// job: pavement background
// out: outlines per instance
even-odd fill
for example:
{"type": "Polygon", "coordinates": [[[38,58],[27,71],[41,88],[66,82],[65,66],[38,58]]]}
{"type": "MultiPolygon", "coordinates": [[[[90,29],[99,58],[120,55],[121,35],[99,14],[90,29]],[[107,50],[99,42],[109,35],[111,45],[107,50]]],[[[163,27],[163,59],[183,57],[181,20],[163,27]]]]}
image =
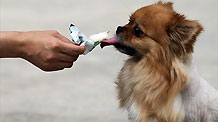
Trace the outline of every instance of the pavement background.
{"type": "MultiPolygon", "coordinates": [[[[108,47],[103,50],[98,47],[92,52],[85,56],[81,56],[75,64],[73,68],[62,71],[47,73],[40,70],[24,60],[20,59],[0,59],[0,122],[127,122],[127,116],[125,111],[118,109],[118,103],[116,99],[116,93],[114,81],[124,61],[128,57],[116,51],[113,47],[108,47]]],[[[88,35],[108,30],[114,31],[118,25],[123,25],[128,22],[128,18],[137,8],[154,3],[156,0],[92,0],[0,0],[0,30],[28,31],[31,30],[57,30],[66,37],[70,38],[68,28],[69,24],[73,23],[79,27],[82,32],[88,35]]],[[[218,13],[218,0],[171,0],[175,2],[174,7],[179,13],[185,14],[188,18],[199,21],[204,26],[205,30],[198,38],[195,48],[194,59],[202,76],[212,85],[218,89],[218,13]]]]}

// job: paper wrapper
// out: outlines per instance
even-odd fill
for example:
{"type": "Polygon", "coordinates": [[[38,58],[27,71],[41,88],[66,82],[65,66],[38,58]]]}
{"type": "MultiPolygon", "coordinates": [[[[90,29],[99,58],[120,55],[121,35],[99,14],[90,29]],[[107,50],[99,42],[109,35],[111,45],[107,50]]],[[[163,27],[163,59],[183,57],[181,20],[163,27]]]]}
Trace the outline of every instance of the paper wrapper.
{"type": "Polygon", "coordinates": [[[101,41],[108,38],[109,31],[100,33],[93,35],[90,36],[89,39],[82,33],[80,31],[75,25],[71,24],[69,30],[70,28],[71,33],[72,34],[70,34],[72,38],[72,42],[78,45],[86,47],[85,48],[85,50],[84,55],[85,55],[92,51],[95,47],[101,43],[101,41]]]}

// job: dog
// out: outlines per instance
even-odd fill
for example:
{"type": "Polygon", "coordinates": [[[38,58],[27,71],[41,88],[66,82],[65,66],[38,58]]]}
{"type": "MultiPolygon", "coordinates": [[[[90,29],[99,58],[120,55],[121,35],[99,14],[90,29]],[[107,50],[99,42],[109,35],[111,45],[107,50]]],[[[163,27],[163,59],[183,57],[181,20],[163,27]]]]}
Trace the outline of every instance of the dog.
{"type": "Polygon", "coordinates": [[[117,50],[125,54],[129,55],[129,59],[125,63],[118,76],[117,82],[118,96],[121,108],[127,109],[128,113],[128,117],[131,122],[218,122],[218,92],[213,88],[199,75],[195,66],[192,62],[193,47],[197,36],[202,32],[203,28],[198,21],[188,20],[185,16],[175,12],[171,2],[162,2],[160,1],[152,5],[143,7],[135,11],[130,17],[129,23],[124,26],[119,26],[116,31],[116,43],[114,40],[106,41],[104,45],[114,45],[117,50]]]}

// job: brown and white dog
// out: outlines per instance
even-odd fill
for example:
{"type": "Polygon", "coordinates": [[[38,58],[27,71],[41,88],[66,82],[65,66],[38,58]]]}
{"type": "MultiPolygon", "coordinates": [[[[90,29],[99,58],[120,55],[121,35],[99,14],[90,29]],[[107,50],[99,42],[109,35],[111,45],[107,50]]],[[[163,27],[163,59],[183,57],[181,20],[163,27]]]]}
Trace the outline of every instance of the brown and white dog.
{"type": "Polygon", "coordinates": [[[197,37],[203,28],[197,21],[187,20],[183,15],[176,13],[173,9],[171,1],[167,3],[159,2],[158,3],[138,9],[130,18],[129,23],[124,26],[119,26],[116,31],[117,41],[115,39],[107,40],[102,43],[103,46],[112,44],[121,52],[129,55],[129,59],[125,63],[119,74],[117,83],[120,106],[127,109],[129,113],[129,120],[132,122],[218,122],[218,92],[207,83],[198,73],[195,67],[192,63],[192,59],[193,47],[197,37]]]}

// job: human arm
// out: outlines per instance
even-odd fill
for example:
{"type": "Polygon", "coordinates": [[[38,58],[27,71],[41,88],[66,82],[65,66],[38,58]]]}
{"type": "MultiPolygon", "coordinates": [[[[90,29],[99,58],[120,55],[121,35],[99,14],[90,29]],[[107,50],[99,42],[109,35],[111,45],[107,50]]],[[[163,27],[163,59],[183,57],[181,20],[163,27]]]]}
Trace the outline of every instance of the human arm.
{"type": "Polygon", "coordinates": [[[25,32],[7,31],[4,31],[0,32],[0,58],[21,58],[25,59],[41,69],[45,71],[50,71],[61,70],[65,68],[69,68],[72,67],[73,63],[78,57],[78,56],[84,52],[84,47],[79,46],[72,44],[70,40],[69,40],[60,34],[56,31],[33,31],[25,32]]]}

